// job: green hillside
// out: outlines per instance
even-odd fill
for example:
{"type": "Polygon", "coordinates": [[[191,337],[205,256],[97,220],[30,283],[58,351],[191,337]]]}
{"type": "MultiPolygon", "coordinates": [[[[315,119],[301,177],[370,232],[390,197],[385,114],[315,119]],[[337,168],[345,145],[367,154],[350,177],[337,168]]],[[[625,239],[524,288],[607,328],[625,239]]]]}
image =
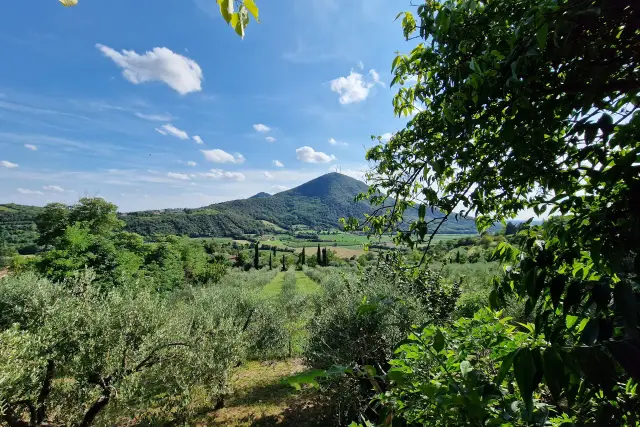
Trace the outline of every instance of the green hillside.
{"type": "MultiPolygon", "coordinates": [[[[355,195],[368,190],[368,186],[364,183],[348,176],[337,173],[329,173],[290,190],[275,194],[259,193],[250,198],[220,203],[197,209],[175,209],[160,211],[146,211],[121,214],[121,218],[126,222],[128,230],[146,236],[157,234],[187,235],[193,237],[203,237],[214,236],[239,238],[246,234],[260,234],[290,230],[295,224],[318,229],[340,228],[339,219],[352,216],[364,220],[364,214],[372,212],[372,206],[366,201],[354,202],[355,195]]],[[[35,240],[34,227],[35,217],[43,208],[8,204],[0,206],[0,223],[10,235],[19,234],[19,243],[30,243],[35,240]]],[[[440,228],[442,234],[474,234],[476,230],[473,220],[450,220],[440,228]]],[[[410,217],[415,213],[409,212],[410,217]]]]}

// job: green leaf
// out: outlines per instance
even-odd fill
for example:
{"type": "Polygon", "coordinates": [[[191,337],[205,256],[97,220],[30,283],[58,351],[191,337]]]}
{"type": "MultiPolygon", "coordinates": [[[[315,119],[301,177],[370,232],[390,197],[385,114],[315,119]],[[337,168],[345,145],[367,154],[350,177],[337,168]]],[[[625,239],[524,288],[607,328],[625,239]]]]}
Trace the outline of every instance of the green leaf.
{"type": "Polygon", "coordinates": [[[571,329],[575,324],[577,322],[578,318],[577,316],[569,315],[567,315],[566,318],[566,325],[567,329],[571,329]]]}
{"type": "Polygon", "coordinates": [[[244,0],[244,4],[248,10],[257,22],[259,22],[259,10],[254,0],[244,0]]]}
{"type": "Polygon", "coordinates": [[[232,17],[233,13],[233,0],[217,0],[219,5],[220,11],[220,12],[222,16],[228,24],[230,24],[234,26],[231,22],[232,17]]]}
{"type": "Polygon", "coordinates": [[[473,369],[471,363],[468,361],[466,360],[460,363],[460,369],[463,376],[464,377],[466,377],[470,371],[471,372],[473,369]]]}
{"type": "Polygon", "coordinates": [[[585,125],[585,141],[588,145],[589,144],[593,142],[597,135],[598,130],[598,126],[592,123],[585,125]]]}
{"type": "Polygon", "coordinates": [[[503,358],[501,364],[500,369],[496,378],[496,385],[500,386],[506,377],[507,374],[513,363],[515,357],[520,350],[518,349],[513,351],[503,358]]]}
{"type": "Polygon", "coordinates": [[[630,335],[637,335],[638,319],[638,306],[636,302],[636,297],[630,284],[626,281],[622,281],[617,284],[616,285],[613,293],[614,297],[615,308],[618,314],[621,315],[624,321],[626,332],[630,335]]]}
{"type": "Polygon", "coordinates": [[[544,23],[538,30],[536,34],[538,45],[541,50],[544,50],[546,43],[548,31],[548,24],[544,23]]]}
{"type": "Polygon", "coordinates": [[[534,384],[534,378],[536,374],[535,364],[531,350],[525,348],[520,350],[514,359],[514,370],[517,384],[528,411],[530,414],[532,411],[533,403],[532,398],[535,385],[534,384]]]}
{"type": "Polygon", "coordinates": [[[426,213],[426,205],[422,204],[420,204],[418,211],[418,216],[420,220],[424,220],[426,213]]]}
{"type": "Polygon", "coordinates": [[[564,314],[566,315],[572,307],[576,305],[580,302],[581,296],[581,292],[582,286],[580,282],[574,282],[568,287],[566,296],[564,300],[563,305],[564,314]]]}
{"type": "Polygon", "coordinates": [[[440,352],[444,348],[445,340],[444,336],[440,330],[438,330],[434,338],[433,347],[436,351],[436,352],[440,352]]]}
{"type": "Polygon", "coordinates": [[[582,332],[580,340],[583,344],[588,345],[593,345],[597,340],[599,332],[599,323],[597,319],[589,319],[588,322],[582,332]]]}
{"type": "Polygon", "coordinates": [[[391,368],[387,373],[387,378],[390,380],[395,382],[396,384],[401,385],[405,383],[407,377],[407,373],[401,369],[397,368],[391,368]]]}
{"type": "Polygon", "coordinates": [[[564,370],[564,365],[560,356],[553,347],[549,347],[543,351],[543,359],[544,379],[552,395],[556,401],[560,399],[563,386],[564,370]]]}
{"type": "Polygon", "coordinates": [[[560,304],[560,300],[565,288],[567,280],[567,277],[563,275],[559,275],[552,278],[550,285],[550,292],[552,303],[554,308],[558,308],[559,304],[560,304]]]}

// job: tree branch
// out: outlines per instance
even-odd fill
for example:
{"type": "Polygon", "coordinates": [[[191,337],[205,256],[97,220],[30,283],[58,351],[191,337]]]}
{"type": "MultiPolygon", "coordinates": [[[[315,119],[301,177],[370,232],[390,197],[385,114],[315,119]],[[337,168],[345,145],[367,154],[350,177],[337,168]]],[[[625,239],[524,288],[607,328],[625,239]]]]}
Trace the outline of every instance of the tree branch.
{"type": "Polygon", "coordinates": [[[43,384],[37,399],[36,404],[36,409],[35,416],[32,420],[37,426],[44,422],[46,414],[46,402],[48,398],[51,391],[51,385],[54,377],[55,371],[55,365],[53,360],[49,359],[47,362],[47,365],[44,379],[43,384]]]}

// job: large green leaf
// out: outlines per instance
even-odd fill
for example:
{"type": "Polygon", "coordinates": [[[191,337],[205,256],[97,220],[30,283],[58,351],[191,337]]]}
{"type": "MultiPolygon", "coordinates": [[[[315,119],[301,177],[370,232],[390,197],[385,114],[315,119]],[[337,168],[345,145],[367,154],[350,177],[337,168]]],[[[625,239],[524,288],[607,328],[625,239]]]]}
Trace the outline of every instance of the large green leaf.
{"type": "Polygon", "coordinates": [[[528,411],[531,414],[533,406],[533,394],[536,384],[534,382],[536,375],[536,369],[534,359],[531,350],[526,348],[520,350],[515,356],[513,361],[515,378],[519,389],[528,411]]]}
{"type": "Polygon", "coordinates": [[[259,21],[259,10],[254,0],[244,0],[244,4],[247,9],[251,14],[258,23],[259,21]]]}

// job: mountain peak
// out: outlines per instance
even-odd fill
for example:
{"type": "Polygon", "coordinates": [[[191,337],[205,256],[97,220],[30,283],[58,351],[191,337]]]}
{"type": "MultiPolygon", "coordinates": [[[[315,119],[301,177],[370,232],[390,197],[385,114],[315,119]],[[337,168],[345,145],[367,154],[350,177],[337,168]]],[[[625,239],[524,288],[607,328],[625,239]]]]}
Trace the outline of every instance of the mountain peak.
{"type": "Polygon", "coordinates": [[[369,187],[363,182],[349,176],[336,172],[332,172],[321,176],[281,194],[285,194],[289,196],[296,196],[311,197],[325,199],[331,199],[335,197],[342,199],[348,194],[351,202],[353,197],[359,193],[367,191],[369,187]]]}
{"type": "Polygon", "coordinates": [[[260,192],[248,198],[250,199],[267,198],[272,197],[272,195],[268,193],[264,192],[260,192]]]}

